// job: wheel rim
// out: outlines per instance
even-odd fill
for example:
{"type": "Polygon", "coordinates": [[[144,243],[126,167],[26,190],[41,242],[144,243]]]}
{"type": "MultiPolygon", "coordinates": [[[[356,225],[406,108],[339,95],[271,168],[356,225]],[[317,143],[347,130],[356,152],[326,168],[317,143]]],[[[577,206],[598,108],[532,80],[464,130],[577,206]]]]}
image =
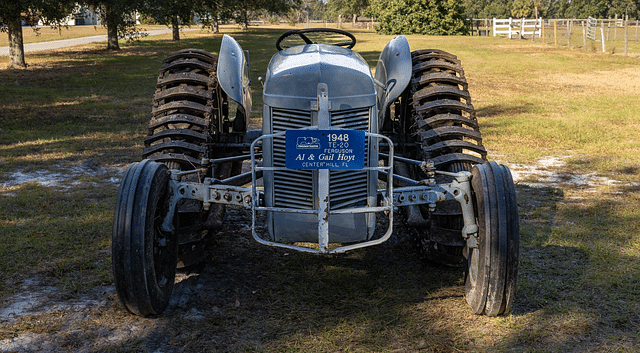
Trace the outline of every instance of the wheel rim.
{"type": "MultiPolygon", "coordinates": [[[[154,234],[153,239],[153,254],[154,272],[157,285],[163,290],[175,276],[175,256],[174,252],[177,245],[174,239],[169,235],[166,235],[159,229],[166,214],[166,207],[156,207],[156,211],[154,217],[154,221],[153,230],[154,234]]],[[[164,195],[160,195],[160,200],[163,200],[164,195]]]]}

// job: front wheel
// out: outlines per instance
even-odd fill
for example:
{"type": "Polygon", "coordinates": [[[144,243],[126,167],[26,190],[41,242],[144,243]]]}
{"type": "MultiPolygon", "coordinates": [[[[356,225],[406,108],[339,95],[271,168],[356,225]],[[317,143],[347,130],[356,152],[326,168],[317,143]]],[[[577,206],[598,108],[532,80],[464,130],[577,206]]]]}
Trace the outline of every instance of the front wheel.
{"type": "Polygon", "coordinates": [[[133,313],[142,316],[158,315],[165,309],[169,302],[174,285],[177,261],[178,245],[175,234],[165,233],[159,229],[168,209],[169,189],[168,167],[164,164],[147,160],[138,163],[134,163],[127,169],[121,182],[116,204],[112,237],[112,260],[115,285],[119,298],[126,308],[133,313]]]}
{"type": "Polygon", "coordinates": [[[495,316],[506,313],[510,310],[516,287],[519,247],[519,225],[515,190],[511,175],[508,168],[493,162],[475,165],[472,170],[472,179],[473,199],[476,212],[476,218],[479,229],[476,239],[478,243],[468,242],[463,252],[466,259],[465,294],[467,301],[474,313],[495,316]]]}

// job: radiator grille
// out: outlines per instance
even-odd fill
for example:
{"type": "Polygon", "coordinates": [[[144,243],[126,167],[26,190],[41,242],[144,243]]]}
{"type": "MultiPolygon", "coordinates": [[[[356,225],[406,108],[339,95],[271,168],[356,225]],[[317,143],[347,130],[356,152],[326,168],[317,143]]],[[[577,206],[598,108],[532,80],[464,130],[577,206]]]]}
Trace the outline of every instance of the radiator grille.
{"type": "MultiPolygon", "coordinates": [[[[310,209],[314,209],[313,170],[289,170],[274,172],[274,207],[310,209]]],[[[356,206],[365,206],[367,199],[367,172],[354,170],[332,170],[330,174],[330,209],[337,209],[356,206]]],[[[311,112],[307,111],[273,108],[271,113],[274,133],[285,131],[289,129],[298,129],[307,127],[312,125],[311,112]]],[[[361,108],[331,112],[331,126],[355,130],[361,130],[368,131],[370,108],[361,108]]],[[[274,167],[285,167],[285,137],[274,138],[273,145],[273,155],[274,167]]],[[[365,150],[365,165],[368,165],[368,138],[365,150]]]]}
{"type": "MultiPolygon", "coordinates": [[[[330,172],[330,209],[338,209],[357,206],[366,206],[368,185],[367,171],[349,170],[335,170],[330,172]]],[[[354,130],[361,130],[368,131],[369,124],[370,108],[362,108],[360,109],[346,110],[331,112],[331,126],[354,130]]],[[[367,137],[365,144],[365,166],[368,166],[368,159],[369,153],[368,148],[369,142],[367,137]]]]}
{"type": "MultiPolygon", "coordinates": [[[[289,170],[274,172],[274,206],[286,208],[313,209],[313,177],[312,170],[289,170]]],[[[298,129],[311,126],[311,111],[276,109],[272,110],[273,133],[282,132],[291,129],[298,129]]],[[[273,159],[275,167],[285,167],[285,137],[275,137],[273,143],[273,159]]]]}

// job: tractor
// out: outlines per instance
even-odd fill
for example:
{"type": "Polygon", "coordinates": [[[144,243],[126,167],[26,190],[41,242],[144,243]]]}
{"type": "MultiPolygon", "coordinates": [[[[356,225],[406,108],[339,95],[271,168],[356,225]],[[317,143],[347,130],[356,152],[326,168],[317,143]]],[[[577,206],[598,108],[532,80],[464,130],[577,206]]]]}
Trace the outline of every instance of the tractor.
{"type": "Polygon", "coordinates": [[[487,159],[464,71],[456,56],[439,49],[411,50],[404,35],[391,39],[379,55],[374,75],[363,57],[352,49],[356,43],[355,35],[339,29],[311,28],[287,31],[276,40],[277,52],[271,59],[263,80],[262,130],[249,130],[252,101],[247,54],[233,37],[224,34],[218,56],[201,49],[183,49],[165,56],[160,68],[141,162],[129,164],[122,178],[116,202],[112,238],[113,275],[118,296],[128,311],[141,316],[160,315],[166,308],[172,294],[177,269],[203,262],[209,241],[224,224],[225,207],[241,207],[251,213],[252,237],[260,244],[315,254],[337,254],[383,243],[393,235],[394,215],[401,213],[424,257],[439,264],[465,268],[465,298],[474,314],[494,316],[509,312],[515,294],[519,247],[519,224],[515,189],[509,168],[487,159]]]}

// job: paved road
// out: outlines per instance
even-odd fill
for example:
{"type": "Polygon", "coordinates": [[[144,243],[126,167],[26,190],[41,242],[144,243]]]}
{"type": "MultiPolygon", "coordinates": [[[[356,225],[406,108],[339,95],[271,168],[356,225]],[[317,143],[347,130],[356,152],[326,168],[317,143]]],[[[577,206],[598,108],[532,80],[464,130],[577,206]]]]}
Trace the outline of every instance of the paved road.
{"type": "MultiPolygon", "coordinates": [[[[91,43],[96,42],[107,41],[107,34],[103,35],[100,35],[53,41],[45,42],[24,44],[24,49],[25,53],[32,52],[55,49],[91,43]]],[[[170,33],[172,29],[164,29],[158,30],[148,31],[149,35],[156,35],[170,33]]],[[[0,56],[4,55],[9,56],[9,46],[5,47],[0,47],[0,56]]]]}

